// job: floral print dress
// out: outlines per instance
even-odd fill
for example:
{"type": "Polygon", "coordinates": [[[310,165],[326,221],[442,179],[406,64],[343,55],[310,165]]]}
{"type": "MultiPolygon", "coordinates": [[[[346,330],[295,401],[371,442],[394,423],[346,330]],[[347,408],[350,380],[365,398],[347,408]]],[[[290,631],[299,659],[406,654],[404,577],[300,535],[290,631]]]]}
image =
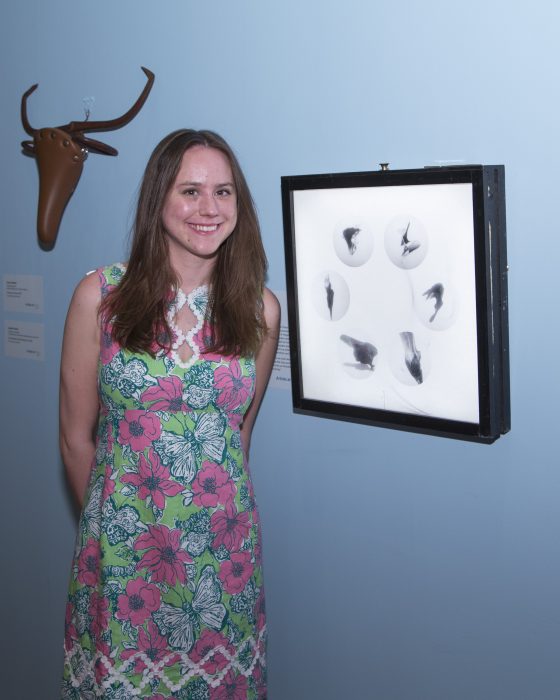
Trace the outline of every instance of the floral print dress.
{"type": "MultiPolygon", "coordinates": [[[[173,348],[187,342],[194,352],[188,362],[182,362],[174,350],[154,356],[126,351],[112,342],[108,324],[102,330],[99,369],[100,412],[96,455],[80,522],[71,574],[65,626],[65,658],[62,692],[63,700],[128,700],[134,698],[193,700],[241,700],[266,698],[264,598],[260,551],[259,521],[251,482],[240,439],[239,427],[253,396],[255,377],[254,359],[205,353],[207,288],[201,287],[185,296],[181,291],[170,305],[169,318],[186,302],[198,321],[186,336],[177,329],[173,348]]],[[[116,264],[98,271],[103,295],[120,282],[125,267],[116,264]]]]}

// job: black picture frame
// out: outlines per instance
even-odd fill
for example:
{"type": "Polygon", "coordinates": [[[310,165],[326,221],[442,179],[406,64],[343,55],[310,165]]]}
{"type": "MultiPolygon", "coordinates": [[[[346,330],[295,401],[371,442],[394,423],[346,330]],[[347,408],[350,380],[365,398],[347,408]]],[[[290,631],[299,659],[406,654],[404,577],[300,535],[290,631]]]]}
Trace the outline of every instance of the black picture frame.
{"type": "Polygon", "coordinates": [[[510,429],[509,364],[505,176],[503,165],[467,165],[402,170],[286,176],[281,177],[293,406],[294,412],[490,444],[510,429]]]}

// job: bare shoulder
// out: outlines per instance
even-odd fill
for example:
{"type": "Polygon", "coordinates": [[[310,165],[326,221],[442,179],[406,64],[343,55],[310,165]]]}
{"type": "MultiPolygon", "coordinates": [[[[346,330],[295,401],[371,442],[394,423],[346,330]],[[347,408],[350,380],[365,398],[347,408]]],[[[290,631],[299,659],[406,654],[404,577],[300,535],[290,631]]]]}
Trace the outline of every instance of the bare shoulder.
{"type": "Polygon", "coordinates": [[[101,287],[97,273],[93,272],[85,276],[78,284],[75,289],[69,307],[65,327],[65,341],[71,339],[78,344],[80,340],[96,338],[99,330],[98,317],[98,311],[101,298],[101,287]]]}
{"type": "Polygon", "coordinates": [[[76,306],[80,307],[83,311],[94,310],[97,314],[97,309],[101,299],[101,289],[99,279],[95,270],[82,278],[75,288],[71,302],[71,307],[76,306]]]}
{"type": "Polygon", "coordinates": [[[276,296],[267,288],[265,288],[263,294],[264,315],[269,332],[277,333],[280,322],[280,304],[276,296]]]}

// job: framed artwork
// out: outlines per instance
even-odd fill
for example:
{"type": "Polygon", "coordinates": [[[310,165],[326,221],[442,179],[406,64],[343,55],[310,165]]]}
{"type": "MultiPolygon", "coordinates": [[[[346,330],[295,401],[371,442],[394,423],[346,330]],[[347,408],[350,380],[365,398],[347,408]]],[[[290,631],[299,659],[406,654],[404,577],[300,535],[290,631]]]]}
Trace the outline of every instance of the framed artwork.
{"type": "Polygon", "coordinates": [[[286,176],[281,179],[284,226],[293,404],[296,412],[454,438],[490,443],[510,429],[505,198],[504,166],[466,166],[336,174],[286,176]]]}

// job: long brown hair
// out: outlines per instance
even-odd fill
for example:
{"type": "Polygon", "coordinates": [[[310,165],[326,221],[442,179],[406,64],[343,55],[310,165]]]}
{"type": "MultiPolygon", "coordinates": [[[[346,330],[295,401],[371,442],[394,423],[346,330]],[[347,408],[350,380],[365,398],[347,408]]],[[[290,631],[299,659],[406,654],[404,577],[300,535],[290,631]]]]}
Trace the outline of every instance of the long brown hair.
{"type": "Polygon", "coordinates": [[[266,328],[262,305],[262,297],[267,266],[256,210],[245,178],[235,155],[225,140],[213,131],[184,129],[172,132],[156,146],[146,166],[139,194],[128,265],[122,280],[102,301],[99,312],[103,319],[111,319],[113,340],[124,348],[152,354],[160,348],[168,349],[171,342],[171,332],[166,317],[171,291],[178,289],[179,281],[169,262],[167,237],[162,222],[162,212],[165,201],[178,173],[185,151],[197,145],[218,149],[227,157],[231,168],[237,199],[237,222],[234,230],[219,248],[211,275],[207,319],[212,333],[211,344],[205,349],[229,355],[251,355],[257,351],[266,328]]]}

